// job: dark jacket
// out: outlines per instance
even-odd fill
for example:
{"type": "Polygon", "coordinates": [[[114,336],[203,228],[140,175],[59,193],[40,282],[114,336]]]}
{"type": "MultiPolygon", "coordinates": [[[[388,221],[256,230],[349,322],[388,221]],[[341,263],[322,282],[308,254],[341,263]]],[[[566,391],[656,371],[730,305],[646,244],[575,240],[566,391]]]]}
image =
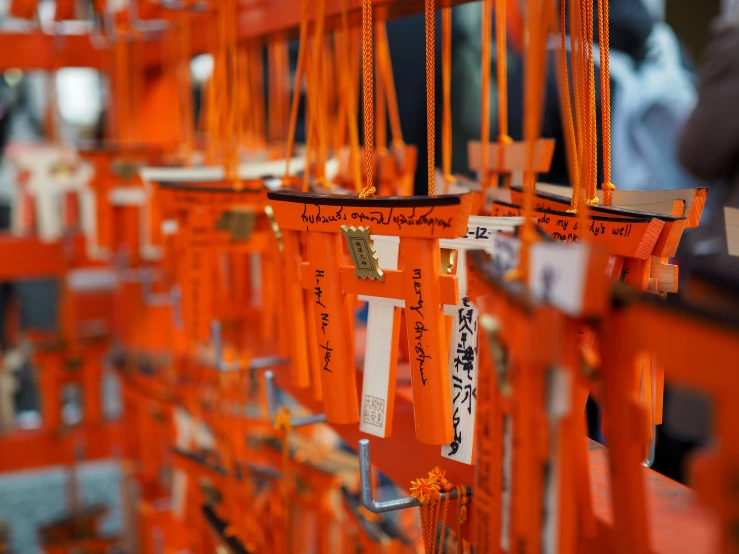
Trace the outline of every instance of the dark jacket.
{"type": "MultiPolygon", "coordinates": [[[[481,91],[481,29],[479,4],[463,4],[453,9],[452,52],[452,90],[451,95],[453,140],[453,172],[464,172],[468,171],[467,156],[467,142],[480,139],[481,91]]],[[[421,15],[388,22],[388,31],[402,125],[405,141],[418,147],[418,164],[416,174],[416,194],[424,194],[427,186],[426,107],[424,38],[424,19],[421,15]]],[[[646,43],[654,25],[653,19],[641,0],[610,0],[610,48],[626,53],[637,62],[644,58],[646,43]]],[[[548,71],[542,131],[542,136],[556,139],[555,153],[550,173],[540,177],[544,181],[562,184],[569,184],[563,134],[554,67],[551,62],[548,71]]],[[[523,108],[523,64],[520,54],[509,48],[508,65],[509,132],[515,140],[522,140],[523,108]]],[[[441,22],[437,15],[436,86],[436,166],[441,165],[441,144],[440,139],[442,98],[441,91],[441,22]]],[[[491,43],[490,94],[491,141],[497,140],[498,124],[495,41],[494,36],[491,43]]],[[[596,73],[597,110],[600,114],[599,78],[596,73]]],[[[612,90],[612,96],[618,95],[618,90],[612,90]]]]}
{"type": "Polygon", "coordinates": [[[722,206],[739,207],[739,112],[736,105],[739,100],[739,15],[717,21],[713,26],[711,38],[702,67],[699,72],[698,101],[682,132],[679,148],[679,158],[684,167],[696,177],[707,182],[717,182],[717,186],[709,187],[709,200],[713,199],[720,206],[703,227],[693,230],[686,238],[683,253],[689,266],[721,273],[724,278],[733,276],[732,280],[739,288],[739,258],[727,256],[725,222],[722,206]]]}

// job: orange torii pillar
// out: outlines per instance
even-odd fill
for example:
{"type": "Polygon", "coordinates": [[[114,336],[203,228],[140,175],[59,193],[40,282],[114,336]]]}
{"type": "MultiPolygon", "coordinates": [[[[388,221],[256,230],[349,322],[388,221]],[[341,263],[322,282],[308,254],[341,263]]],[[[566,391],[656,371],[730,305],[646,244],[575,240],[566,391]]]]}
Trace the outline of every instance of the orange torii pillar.
{"type": "MultiPolygon", "coordinates": [[[[211,322],[218,315],[216,309],[214,279],[217,272],[215,251],[224,250],[230,254],[232,263],[240,261],[233,258],[247,254],[265,252],[270,243],[266,217],[262,215],[266,204],[265,189],[261,182],[249,183],[237,190],[225,182],[193,182],[186,184],[158,181],[157,198],[164,218],[173,219],[177,222],[178,242],[178,279],[183,286],[182,311],[186,332],[191,341],[207,342],[210,337],[211,322]],[[239,210],[251,216],[244,218],[243,241],[248,243],[238,248],[231,244],[228,218],[239,210]]],[[[247,280],[238,278],[242,268],[237,266],[233,274],[234,297],[245,301],[247,280]]]]}
{"type": "Polygon", "coordinates": [[[268,192],[277,223],[282,229],[307,232],[309,249],[309,262],[303,264],[301,279],[304,288],[312,291],[315,310],[314,327],[317,338],[327,421],[334,423],[356,423],[360,419],[351,331],[343,305],[344,294],[351,294],[400,299],[405,302],[408,338],[411,360],[416,436],[421,442],[439,445],[451,443],[453,434],[446,333],[442,304],[457,304],[459,300],[457,276],[442,274],[439,239],[452,239],[465,235],[472,202],[471,196],[449,196],[363,199],[281,191],[268,192]],[[397,270],[381,270],[369,234],[400,237],[400,258],[397,270]],[[343,234],[354,265],[344,265],[343,234]]]}

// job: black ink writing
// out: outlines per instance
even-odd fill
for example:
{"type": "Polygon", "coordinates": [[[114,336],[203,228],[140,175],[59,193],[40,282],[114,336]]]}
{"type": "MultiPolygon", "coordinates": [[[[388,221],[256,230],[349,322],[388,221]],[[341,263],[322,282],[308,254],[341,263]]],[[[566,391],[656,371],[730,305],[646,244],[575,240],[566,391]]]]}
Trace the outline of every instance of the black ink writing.
{"type": "Polygon", "coordinates": [[[426,360],[431,358],[431,356],[426,354],[423,345],[424,335],[428,330],[424,325],[422,321],[416,321],[414,328],[416,344],[414,351],[416,355],[416,359],[419,364],[419,370],[423,386],[424,386],[428,380],[424,374],[424,365],[426,360]]]}
{"type": "Polygon", "coordinates": [[[322,299],[323,292],[320,285],[320,281],[324,276],[324,270],[316,270],[316,285],[314,288],[315,304],[324,308],[325,310],[326,306],[322,302],[321,297],[322,299]]]}
{"type": "Polygon", "coordinates": [[[327,341],[325,345],[319,343],[319,347],[324,350],[324,365],[323,370],[332,373],[332,371],[330,368],[331,353],[333,350],[329,345],[329,341],[327,341]]]}

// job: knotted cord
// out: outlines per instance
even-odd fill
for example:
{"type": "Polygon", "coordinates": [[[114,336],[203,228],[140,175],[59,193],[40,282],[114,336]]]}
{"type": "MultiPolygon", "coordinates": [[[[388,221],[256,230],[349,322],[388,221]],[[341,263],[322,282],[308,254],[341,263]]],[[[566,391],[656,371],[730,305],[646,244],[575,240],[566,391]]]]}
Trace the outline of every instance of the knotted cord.
{"type": "Polygon", "coordinates": [[[429,196],[433,196],[435,192],[435,26],[435,0],[425,0],[425,43],[426,65],[426,94],[427,116],[427,139],[428,161],[427,167],[428,183],[428,192],[429,196]]]}
{"type": "Polygon", "coordinates": [[[450,7],[446,7],[442,9],[442,65],[443,99],[442,144],[442,165],[444,181],[444,192],[446,193],[449,185],[455,183],[456,181],[452,174],[452,127],[451,104],[451,46],[452,12],[450,7]]]}
{"type": "Polygon", "coordinates": [[[366,181],[362,190],[359,194],[360,198],[373,197],[376,191],[374,184],[374,116],[373,93],[373,25],[372,0],[362,0],[362,62],[364,131],[366,175],[366,181]]]}

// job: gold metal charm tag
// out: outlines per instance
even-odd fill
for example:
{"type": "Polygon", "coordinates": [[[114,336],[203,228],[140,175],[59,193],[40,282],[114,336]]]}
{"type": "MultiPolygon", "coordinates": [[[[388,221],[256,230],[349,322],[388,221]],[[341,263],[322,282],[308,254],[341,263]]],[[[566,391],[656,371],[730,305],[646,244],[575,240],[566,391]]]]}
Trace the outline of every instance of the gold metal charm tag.
{"type": "Polygon", "coordinates": [[[248,241],[256,225],[257,214],[254,209],[246,207],[247,208],[234,208],[223,213],[221,217],[216,223],[216,228],[220,230],[229,232],[232,240],[237,241],[248,241]]]}
{"type": "Polygon", "coordinates": [[[379,266],[379,260],[374,246],[371,240],[369,227],[349,227],[345,225],[341,227],[342,234],[346,241],[348,251],[355,267],[355,275],[357,278],[384,281],[384,275],[379,266]]]}
{"type": "Polygon", "coordinates": [[[110,167],[112,174],[125,181],[129,181],[133,179],[138,175],[143,163],[129,160],[118,160],[111,162],[110,167]]]}
{"type": "Polygon", "coordinates": [[[441,263],[441,270],[442,274],[451,274],[455,261],[455,255],[456,251],[453,249],[445,249],[440,249],[441,263]]]}
{"type": "Polygon", "coordinates": [[[276,221],[272,207],[269,205],[265,205],[264,211],[270,223],[273,232],[277,241],[278,248],[281,253],[283,250],[282,232],[279,226],[276,221]]]}

